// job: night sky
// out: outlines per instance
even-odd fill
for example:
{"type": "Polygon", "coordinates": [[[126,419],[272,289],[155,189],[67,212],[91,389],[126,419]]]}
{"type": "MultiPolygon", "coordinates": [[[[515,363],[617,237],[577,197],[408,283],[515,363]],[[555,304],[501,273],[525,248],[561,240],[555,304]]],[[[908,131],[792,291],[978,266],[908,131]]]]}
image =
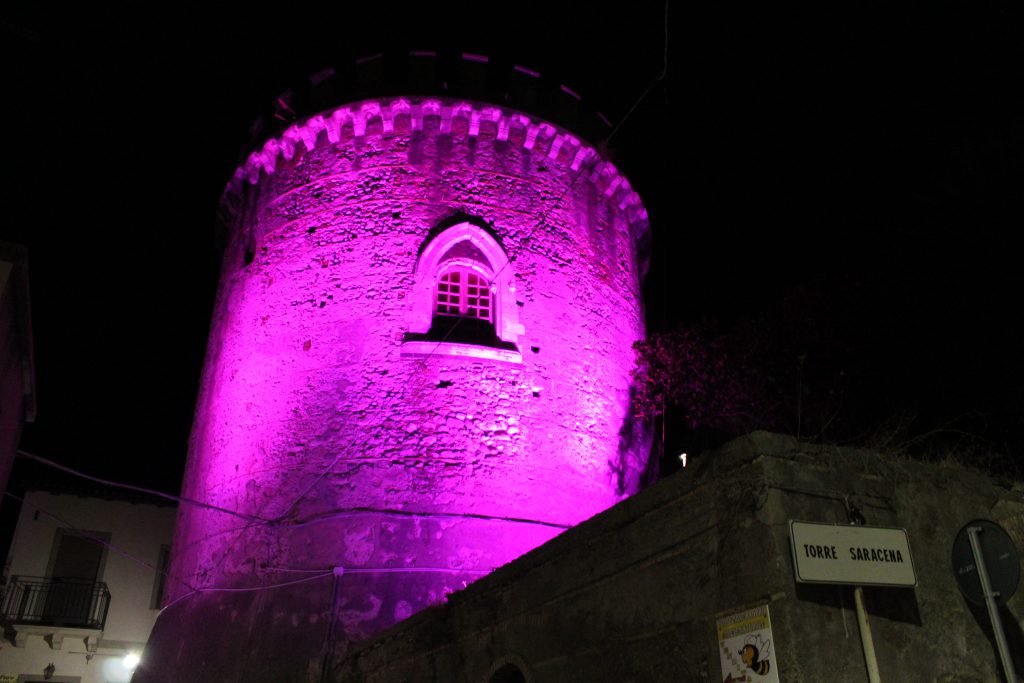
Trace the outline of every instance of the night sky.
{"type": "MultiPolygon", "coordinates": [[[[995,9],[970,11],[930,7],[860,14],[693,9],[681,2],[669,9],[667,62],[664,4],[508,3],[454,4],[335,3],[330,11],[292,2],[268,19],[253,5],[235,14],[165,5],[166,11],[62,10],[59,15],[28,7],[0,17],[3,153],[1,239],[29,245],[39,418],[25,430],[23,449],[99,475],[176,492],[181,476],[217,277],[214,217],[218,196],[236,166],[253,118],[268,111],[275,95],[325,67],[379,51],[456,50],[503,58],[560,78],[619,125],[610,152],[650,209],[655,249],[646,289],[649,328],[655,332],[710,319],[725,330],[779,310],[804,326],[849,336],[850,407],[919,414],[919,429],[969,430],[999,449],[1024,446],[1024,367],[1020,355],[1020,258],[1013,238],[1021,223],[1022,111],[1017,101],[1023,62],[1020,17],[995,9]]],[[[803,337],[792,348],[792,357],[825,357],[803,337]]]]}

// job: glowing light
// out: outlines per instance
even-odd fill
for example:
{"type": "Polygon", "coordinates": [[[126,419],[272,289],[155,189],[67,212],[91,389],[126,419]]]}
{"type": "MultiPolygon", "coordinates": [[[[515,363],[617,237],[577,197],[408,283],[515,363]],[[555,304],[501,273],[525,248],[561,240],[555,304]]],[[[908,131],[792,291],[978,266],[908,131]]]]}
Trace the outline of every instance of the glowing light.
{"type": "MultiPolygon", "coordinates": [[[[273,200],[243,220],[260,224],[258,244],[246,243],[252,231],[236,230],[225,259],[221,301],[211,331],[212,352],[204,375],[184,488],[187,496],[283,523],[253,528],[245,543],[267,544],[275,563],[318,573],[331,566],[351,599],[360,601],[343,625],[346,639],[368,638],[617,502],[637,489],[651,442],[645,426],[632,423],[629,395],[634,342],[644,336],[638,264],[630,257],[614,277],[602,265],[615,254],[636,254],[634,242],[647,228],[638,198],[616,170],[577,138],[524,114],[454,100],[397,100],[349,105],[305,123],[246,161],[229,193],[247,195],[243,180],[264,184],[273,200]],[[487,345],[456,337],[428,338],[438,313],[490,322],[499,344],[487,345]],[[567,193],[538,223],[536,215],[552,190],[567,193]],[[466,275],[439,288],[447,263],[466,275]],[[486,282],[464,290],[471,270],[486,282]],[[519,244],[524,234],[543,247],[525,249],[519,244]],[[521,169],[527,180],[510,179],[506,169],[521,169]],[[387,212],[370,208],[378,198],[389,202],[387,212]],[[594,198],[595,211],[579,213],[594,198]],[[440,568],[411,574],[410,567],[440,568]],[[487,207],[482,215],[460,213],[487,207]]],[[[251,587],[259,577],[221,569],[230,518],[189,507],[180,516],[174,574],[203,576],[214,586],[251,587]]],[[[305,585],[309,600],[329,600],[330,580],[305,585]]],[[[146,667],[161,667],[162,649],[150,646],[146,667]]]]}
{"type": "Polygon", "coordinates": [[[128,670],[134,670],[138,665],[140,661],[139,655],[133,652],[131,652],[124,657],[122,661],[124,668],[128,670]]]}
{"type": "Polygon", "coordinates": [[[683,452],[678,456],[681,463],[684,468],[687,466],[687,453],[683,452]]]}

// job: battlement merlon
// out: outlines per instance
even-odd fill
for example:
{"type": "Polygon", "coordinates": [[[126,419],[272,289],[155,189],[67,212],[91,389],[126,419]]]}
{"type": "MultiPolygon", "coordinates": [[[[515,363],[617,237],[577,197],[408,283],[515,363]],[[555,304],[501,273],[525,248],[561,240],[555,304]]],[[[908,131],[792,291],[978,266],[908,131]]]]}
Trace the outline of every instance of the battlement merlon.
{"type": "Polygon", "coordinates": [[[579,174],[579,179],[593,183],[599,195],[622,212],[638,245],[645,244],[649,238],[649,218],[641,199],[621,172],[596,149],[568,131],[531,115],[494,105],[458,99],[394,97],[350,103],[294,123],[277,136],[267,139],[260,148],[251,152],[236,170],[225,190],[225,195],[240,193],[246,183],[254,186],[263,175],[273,175],[281,162],[291,162],[297,154],[308,152],[319,146],[343,143],[371,137],[420,132],[443,134],[458,133],[477,138],[490,138],[520,146],[536,155],[547,157],[551,163],[564,165],[568,172],[579,174]]]}

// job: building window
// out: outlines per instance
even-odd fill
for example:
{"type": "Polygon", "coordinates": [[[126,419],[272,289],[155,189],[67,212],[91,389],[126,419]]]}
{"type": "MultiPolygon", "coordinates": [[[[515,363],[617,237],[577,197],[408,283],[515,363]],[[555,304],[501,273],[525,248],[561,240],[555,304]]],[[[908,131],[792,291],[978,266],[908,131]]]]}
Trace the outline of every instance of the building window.
{"type": "Polygon", "coordinates": [[[437,289],[435,312],[438,315],[467,317],[493,323],[493,311],[491,285],[489,281],[480,275],[466,268],[452,268],[439,277],[437,289]]]}
{"type": "Polygon", "coordinates": [[[521,363],[518,341],[524,330],[519,322],[515,278],[505,252],[487,229],[471,222],[461,222],[447,228],[428,241],[420,252],[415,271],[415,282],[409,299],[411,308],[407,332],[403,335],[402,356],[440,355],[457,355],[521,363]]]}
{"type": "Polygon", "coordinates": [[[160,609],[163,597],[165,586],[166,574],[168,567],[170,546],[164,543],[160,548],[156,566],[157,570],[155,574],[153,591],[151,596],[150,609],[155,610],[160,609]]]}

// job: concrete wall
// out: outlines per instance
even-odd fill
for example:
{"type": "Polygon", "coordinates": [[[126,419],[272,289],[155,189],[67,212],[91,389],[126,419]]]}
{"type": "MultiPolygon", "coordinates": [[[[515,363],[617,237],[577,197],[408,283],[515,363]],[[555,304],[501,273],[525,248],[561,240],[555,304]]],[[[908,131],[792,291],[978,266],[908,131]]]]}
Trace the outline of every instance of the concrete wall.
{"type": "MultiPolygon", "coordinates": [[[[963,524],[981,516],[1000,522],[1024,549],[1024,486],[1006,487],[963,468],[888,459],[871,452],[809,445],[781,436],[758,432],[693,460],[689,468],[592,519],[449,598],[448,604],[402,623],[334,665],[331,681],[513,681],[490,676],[510,662],[518,667],[527,681],[721,681],[716,628],[716,617],[754,605],[768,604],[772,618],[775,656],[771,662],[783,682],[867,681],[851,588],[794,583],[788,528],[789,518],[847,524],[845,497],[856,501],[869,524],[907,528],[920,582],[915,589],[866,588],[866,601],[883,681],[999,682],[998,659],[987,637],[984,611],[973,608],[961,597],[951,571],[950,552],[954,537],[963,524]]],[[[1017,593],[1004,611],[1004,624],[1022,670],[1024,593],[1017,593]]]]}
{"type": "Polygon", "coordinates": [[[171,542],[175,513],[174,507],[85,497],[65,493],[59,494],[32,490],[25,497],[5,571],[5,576],[46,576],[55,537],[60,528],[110,534],[109,542],[119,550],[106,550],[100,581],[107,582],[111,597],[106,624],[95,653],[90,654],[81,638],[66,637],[59,650],[53,648],[39,635],[29,636],[23,647],[17,647],[9,640],[0,641],[0,674],[41,674],[44,667],[52,661],[58,675],[81,677],[82,683],[115,683],[129,679],[121,664],[124,655],[130,652],[141,653],[159,611],[150,607],[157,574],[136,559],[157,566],[161,547],[171,542]]]}

